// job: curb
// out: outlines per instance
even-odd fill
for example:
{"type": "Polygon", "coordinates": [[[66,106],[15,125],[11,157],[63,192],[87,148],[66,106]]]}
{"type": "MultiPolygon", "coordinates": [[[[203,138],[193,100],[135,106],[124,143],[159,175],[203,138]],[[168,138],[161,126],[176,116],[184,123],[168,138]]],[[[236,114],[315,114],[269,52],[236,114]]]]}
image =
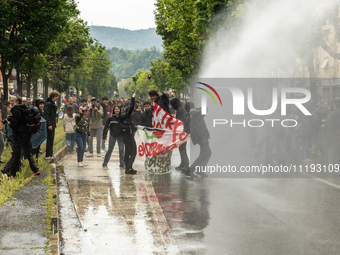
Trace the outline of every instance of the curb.
{"type": "Polygon", "coordinates": [[[51,230],[52,234],[50,235],[49,242],[49,246],[50,254],[54,255],[58,255],[60,254],[59,249],[59,221],[58,208],[57,179],[56,166],[56,162],[62,158],[63,156],[67,154],[67,146],[65,145],[54,154],[55,159],[54,160],[49,162],[52,166],[52,181],[56,185],[52,187],[53,198],[55,198],[56,199],[54,204],[52,208],[51,223],[51,230]]]}

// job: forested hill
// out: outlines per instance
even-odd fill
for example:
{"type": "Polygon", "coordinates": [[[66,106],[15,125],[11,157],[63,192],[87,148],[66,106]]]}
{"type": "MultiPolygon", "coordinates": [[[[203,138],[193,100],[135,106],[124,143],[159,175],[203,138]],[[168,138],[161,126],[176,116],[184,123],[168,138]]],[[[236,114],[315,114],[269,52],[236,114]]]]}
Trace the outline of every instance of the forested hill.
{"type": "Polygon", "coordinates": [[[99,41],[103,45],[110,50],[113,46],[114,47],[131,50],[142,50],[154,46],[158,49],[162,49],[162,38],[158,35],[156,33],[154,28],[145,29],[132,31],[132,30],[117,28],[113,27],[95,26],[89,26],[91,36],[99,41]]]}
{"type": "Polygon", "coordinates": [[[150,62],[159,59],[157,58],[162,58],[162,53],[159,49],[158,51],[155,46],[154,46],[149,49],[145,49],[141,51],[134,52],[130,50],[119,49],[115,47],[108,50],[109,56],[111,57],[112,65],[112,69],[118,79],[123,78],[130,77],[134,75],[139,69],[150,69],[150,62]]]}

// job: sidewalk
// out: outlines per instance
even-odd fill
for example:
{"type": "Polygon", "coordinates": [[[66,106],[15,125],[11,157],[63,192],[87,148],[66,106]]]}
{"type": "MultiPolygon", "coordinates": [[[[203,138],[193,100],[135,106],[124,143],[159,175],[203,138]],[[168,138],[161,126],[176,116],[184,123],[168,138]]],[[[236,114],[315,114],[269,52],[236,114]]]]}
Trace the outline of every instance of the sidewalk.
{"type": "Polygon", "coordinates": [[[47,241],[46,231],[47,227],[45,217],[47,212],[47,208],[45,204],[47,185],[43,182],[47,175],[47,171],[43,170],[39,176],[35,176],[32,180],[21,189],[8,201],[4,205],[0,207],[0,254],[12,255],[25,254],[46,254],[44,250],[48,248],[46,245],[47,241]]]}
{"type": "Polygon", "coordinates": [[[108,164],[108,170],[102,169],[103,157],[98,157],[95,153],[93,158],[85,158],[84,161],[89,165],[84,167],[77,167],[76,153],[66,155],[59,164],[64,167],[64,173],[59,173],[58,186],[59,210],[59,224],[60,254],[177,254],[178,250],[162,210],[156,197],[152,184],[146,171],[138,171],[137,175],[125,175],[124,170],[119,168],[117,145],[108,164]]]}

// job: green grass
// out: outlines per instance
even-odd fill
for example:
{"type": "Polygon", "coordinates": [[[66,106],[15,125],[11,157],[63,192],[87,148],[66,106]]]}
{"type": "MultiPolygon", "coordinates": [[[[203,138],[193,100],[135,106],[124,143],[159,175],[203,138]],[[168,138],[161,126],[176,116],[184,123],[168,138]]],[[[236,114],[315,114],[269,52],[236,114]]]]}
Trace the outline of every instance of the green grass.
{"type": "Polygon", "coordinates": [[[47,225],[46,233],[48,240],[51,233],[51,219],[52,207],[55,201],[55,198],[53,198],[54,195],[52,191],[52,187],[56,185],[54,184],[53,183],[51,169],[51,165],[47,167],[47,169],[46,169],[48,172],[46,179],[45,178],[44,182],[48,187],[47,191],[46,192],[46,198],[45,202],[47,207],[47,213],[45,216],[46,221],[47,225]]]}
{"type": "MultiPolygon", "coordinates": [[[[19,190],[27,184],[34,176],[26,159],[23,164],[20,171],[19,171],[14,179],[13,177],[9,178],[0,172],[0,206],[2,206],[6,201],[10,200],[13,195],[19,190]]],[[[59,121],[55,132],[54,147],[54,153],[56,152],[66,144],[65,135],[63,130],[62,121],[59,121]]],[[[42,172],[48,165],[45,161],[46,143],[41,146],[43,153],[41,157],[39,157],[38,167],[42,172]]],[[[1,158],[6,162],[8,161],[11,156],[11,148],[7,147],[4,151],[1,158]]]]}

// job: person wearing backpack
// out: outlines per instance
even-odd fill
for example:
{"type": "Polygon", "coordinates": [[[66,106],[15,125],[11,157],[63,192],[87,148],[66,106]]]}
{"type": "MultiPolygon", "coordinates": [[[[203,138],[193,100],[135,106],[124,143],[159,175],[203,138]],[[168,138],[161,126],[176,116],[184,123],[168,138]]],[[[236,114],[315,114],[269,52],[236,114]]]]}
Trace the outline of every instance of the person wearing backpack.
{"type": "Polygon", "coordinates": [[[28,159],[31,169],[35,175],[40,175],[39,169],[36,164],[33,157],[32,153],[31,136],[31,131],[29,127],[26,122],[27,112],[28,110],[26,106],[22,104],[22,99],[18,96],[12,96],[10,100],[12,107],[11,111],[12,117],[7,119],[7,122],[13,131],[13,140],[14,140],[12,149],[13,149],[11,162],[9,172],[9,176],[15,177],[20,168],[20,164],[21,152],[23,149],[24,156],[28,159]]]}
{"type": "Polygon", "coordinates": [[[73,108],[70,104],[66,108],[65,113],[66,113],[63,120],[63,128],[66,136],[66,140],[67,148],[69,153],[73,151],[75,143],[75,131],[74,129],[76,112],[75,114],[73,108]]]}

